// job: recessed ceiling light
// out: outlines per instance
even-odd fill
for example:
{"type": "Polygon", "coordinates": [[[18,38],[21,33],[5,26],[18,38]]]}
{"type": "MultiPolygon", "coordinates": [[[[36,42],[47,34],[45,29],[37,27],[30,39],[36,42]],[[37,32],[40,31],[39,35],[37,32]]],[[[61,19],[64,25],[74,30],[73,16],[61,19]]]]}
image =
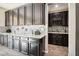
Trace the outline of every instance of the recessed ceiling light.
{"type": "Polygon", "coordinates": [[[59,5],[55,5],[56,9],[58,6],[59,5]]]}

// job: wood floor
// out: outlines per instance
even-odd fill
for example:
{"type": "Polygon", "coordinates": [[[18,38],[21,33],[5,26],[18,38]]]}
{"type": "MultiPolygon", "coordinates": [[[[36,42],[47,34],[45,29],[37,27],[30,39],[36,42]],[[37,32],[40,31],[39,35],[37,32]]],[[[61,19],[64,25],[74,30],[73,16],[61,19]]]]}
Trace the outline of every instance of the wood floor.
{"type": "Polygon", "coordinates": [[[27,56],[21,53],[8,48],[4,46],[0,45],[0,56],[27,56]]]}
{"type": "Polygon", "coordinates": [[[48,50],[49,50],[47,55],[50,56],[67,56],[68,54],[68,47],[61,46],[55,45],[53,45],[49,44],[48,46],[48,50]]]}

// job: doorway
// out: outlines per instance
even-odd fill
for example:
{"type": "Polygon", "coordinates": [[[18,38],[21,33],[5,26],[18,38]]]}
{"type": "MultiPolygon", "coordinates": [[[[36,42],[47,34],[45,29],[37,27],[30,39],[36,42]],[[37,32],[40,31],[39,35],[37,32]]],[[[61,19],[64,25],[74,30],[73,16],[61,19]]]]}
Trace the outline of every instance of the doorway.
{"type": "Polygon", "coordinates": [[[66,3],[49,3],[48,6],[48,55],[51,56],[67,56],[68,54],[68,34],[69,36],[68,30],[68,26],[69,28],[68,23],[68,11],[69,13],[68,8],[68,4],[66,3]]]}

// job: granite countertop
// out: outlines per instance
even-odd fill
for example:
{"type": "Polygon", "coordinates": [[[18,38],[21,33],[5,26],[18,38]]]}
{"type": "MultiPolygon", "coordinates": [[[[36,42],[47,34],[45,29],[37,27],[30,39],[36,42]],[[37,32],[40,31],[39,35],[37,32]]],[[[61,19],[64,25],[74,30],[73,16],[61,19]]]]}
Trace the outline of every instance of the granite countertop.
{"type": "Polygon", "coordinates": [[[68,34],[68,32],[49,32],[47,33],[58,34],[68,34]]]}
{"type": "Polygon", "coordinates": [[[28,35],[24,34],[20,34],[8,33],[4,33],[0,32],[0,35],[6,35],[15,36],[26,37],[32,38],[39,39],[43,38],[45,35],[45,34],[36,35],[32,34],[26,34],[28,35]]]}

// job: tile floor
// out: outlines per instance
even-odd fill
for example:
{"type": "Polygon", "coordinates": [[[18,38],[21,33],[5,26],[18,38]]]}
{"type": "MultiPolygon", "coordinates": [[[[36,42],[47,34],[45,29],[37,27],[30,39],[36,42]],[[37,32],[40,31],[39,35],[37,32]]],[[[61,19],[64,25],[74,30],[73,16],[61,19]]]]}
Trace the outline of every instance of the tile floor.
{"type": "MultiPolygon", "coordinates": [[[[49,44],[48,47],[49,52],[48,52],[47,56],[67,56],[68,54],[68,48],[66,47],[55,45],[53,45],[49,44]]],[[[4,46],[0,45],[0,56],[28,56],[26,55],[25,55],[21,53],[8,48],[4,46]]]]}
{"type": "Polygon", "coordinates": [[[21,53],[8,48],[4,46],[0,45],[0,56],[27,56],[21,53]]]}
{"type": "Polygon", "coordinates": [[[48,46],[48,50],[49,50],[47,55],[50,56],[67,56],[68,54],[68,47],[61,46],[55,45],[53,45],[49,44],[48,46]]]}

